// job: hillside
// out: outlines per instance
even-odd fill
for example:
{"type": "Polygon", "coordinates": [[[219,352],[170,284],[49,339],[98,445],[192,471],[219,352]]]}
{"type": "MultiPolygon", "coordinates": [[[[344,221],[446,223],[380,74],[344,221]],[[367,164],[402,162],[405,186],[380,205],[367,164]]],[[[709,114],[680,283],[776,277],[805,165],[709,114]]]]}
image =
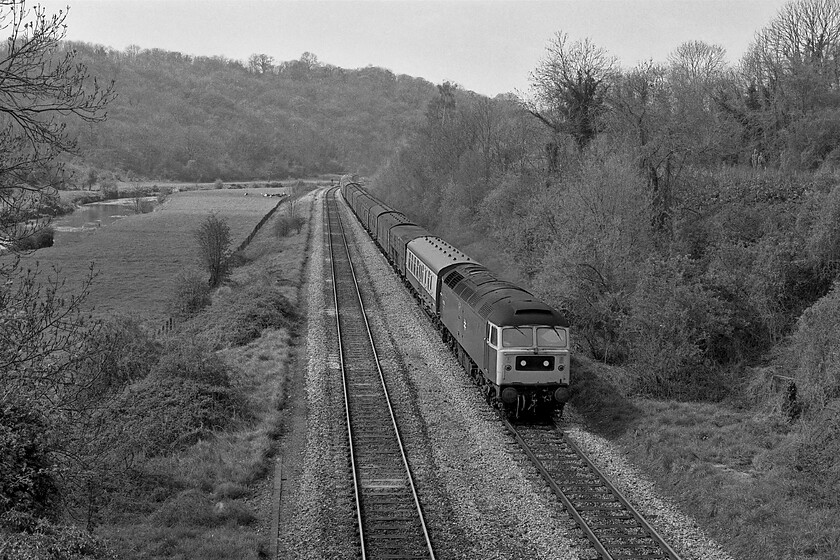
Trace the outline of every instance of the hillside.
{"type": "Polygon", "coordinates": [[[125,52],[86,43],[67,42],[62,47],[76,50],[78,59],[101,82],[115,80],[118,97],[109,105],[107,121],[93,128],[76,120],[67,120],[69,134],[78,137],[80,155],[75,182],[82,183],[87,166],[118,172],[119,176],[192,181],[237,180],[256,178],[281,179],[318,173],[351,171],[372,172],[395,147],[405,143],[407,134],[422,120],[427,103],[436,94],[435,86],[423,79],[398,74],[376,67],[349,70],[319,63],[314,55],[306,53],[301,59],[259,69],[222,57],[194,57],[158,49],[128,48],[125,52]]]}

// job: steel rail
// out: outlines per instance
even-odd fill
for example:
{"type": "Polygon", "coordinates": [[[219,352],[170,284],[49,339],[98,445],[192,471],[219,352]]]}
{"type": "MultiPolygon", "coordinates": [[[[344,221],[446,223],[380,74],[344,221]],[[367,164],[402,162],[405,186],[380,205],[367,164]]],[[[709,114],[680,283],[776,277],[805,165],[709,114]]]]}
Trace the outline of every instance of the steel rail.
{"type": "MultiPolygon", "coordinates": [[[[434,550],[429,533],[399,429],[378,354],[359,285],[358,280],[340,213],[336,213],[337,219],[341,234],[342,242],[345,250],[363,321],[373,355],[380,382],[405,471],[406,476],[417,513],[430,560],[435,560],[434,550]]],[[[338,298],[335,262],[333,256],[332,239],[330,239],[330,257],[332,266],[334,303],[336,311],[336,321],[339,344],[339,356],[341,364],[344,397],[350,447],[357,507],[357,515],[362,546],[362,559],[366,558],[358,475],[354,457],[351,429],[351,418],[347,380],[338,309],[338,298]]],[[[330,195],[335,201],[336,188],[328,191],[326,201],[328,217],[331,213],[329,202],[330,195]]],[[[332,225],[328,218],[328,225],[332,233],[332,225]]]]}
{"type": "MultiPolygon", "coordinates": [[[[517,428],[503,415],[499,414],[501,420],[554,493],[561,501],[568,512],[579,526],[603,560],[613,560],[614,556],[609,552],[608,548],[622,548],[621,544],[615,545],[605,545],[586,521],[541,460],[537,457],[536,453],[524,439],[517,428]]],[[[641,529],[647,532],[647,537],[671,560],[682,560],[680,556],[669,546],[661,536],[627,500],[620,492],[592,462],[579,447],[572,442],[552,421],[550,426],[559,431],[565,444],[577,455],[597,478],[599,483],[604,486],[634,519],[641,529]]],[[[634,556],[622,553],[620,558],[634,558],[634,556]]],[[[647,554],[640,554],[639,558],[652,557],[647,554]]]]}
{"type": "Polygon", "coordinates": [[[604,484],[614,495],[618,500],[631,514],[643,529],[649,533],[649,534],[666,553],[671,560],[681,560],[681,557],[670,547],[662,536],[647,521],[641,514],[608,479],[603,473],[576,444],[567,437],[564,436],[566,444],[578,454],[592,471],[595,472],[604,484]]]}
{"type": "Polygon", "coordinates": [[[330,209],[328,199],[330,192],[325,195],[324,207],[327,218],[329,255],[331,265],[333,298],[340,364],[342,377],[342,384],[345,407],[345,417],[353,481],[356,509],[357,526],[360,538],[361,556],[362,560],[366,560],[366,554],[360,492],[360,483],[353,450],[353,436],[351,426],[350,410],[347,379],[344,365],[345,361],[343,345],[341,343],[341,327],[339,319],[339,311],[335,261],[331,237],[332,229],[329,219],[330,215],[330,209]]]}

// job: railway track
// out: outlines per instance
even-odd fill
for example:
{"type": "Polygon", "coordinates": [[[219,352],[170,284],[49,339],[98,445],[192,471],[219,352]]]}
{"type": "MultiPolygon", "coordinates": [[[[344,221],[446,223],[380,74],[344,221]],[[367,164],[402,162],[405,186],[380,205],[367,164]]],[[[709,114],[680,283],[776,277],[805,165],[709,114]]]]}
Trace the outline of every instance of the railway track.
{"type": "Polygon", "coordinates": [[[340,360],[343,382],[351,466],[353,475],[358,533],[362,559],[396,558],[435,559],[434,552],[394,414],[359,290],[335,195],[336,190],[331,190],[325,199],[329,236],[329,246],[340,360]]]}
{"type": "Polygon", "coordinates": [[[506,427],[584,533],[603,560],[667,559],[676,560],[680,558],[645,519],[621,494],[575,444],[551,421],[543,423],[515,424],[500,415],[506,427]]]}

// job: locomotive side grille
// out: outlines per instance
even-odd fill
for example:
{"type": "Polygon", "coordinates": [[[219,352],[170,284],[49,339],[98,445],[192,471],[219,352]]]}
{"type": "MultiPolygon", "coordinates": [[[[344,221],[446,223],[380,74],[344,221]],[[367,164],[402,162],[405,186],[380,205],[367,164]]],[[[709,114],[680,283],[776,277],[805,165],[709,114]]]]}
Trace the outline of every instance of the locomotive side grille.
{"type": "Polygon", "coordinates": [[[515,369],[519,371],[550,371],[554,369],[555,365],[555,356],[517,355],[515,359],[515,369]]]}
{"type": "Polygon", "coordinates": [[[454,289],[455,292],[461,299],[466,301],[470,297],[475,294],[475,290],[471,287],[464,284],[460,285],[454,289]]]}

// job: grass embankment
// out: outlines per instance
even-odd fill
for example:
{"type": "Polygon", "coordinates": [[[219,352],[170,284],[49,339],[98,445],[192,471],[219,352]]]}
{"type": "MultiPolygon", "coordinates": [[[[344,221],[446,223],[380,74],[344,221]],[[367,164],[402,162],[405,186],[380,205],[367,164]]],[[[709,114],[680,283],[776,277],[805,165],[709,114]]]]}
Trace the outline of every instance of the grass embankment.
{"type": "MultiPolygon", "coordinates": [[[[178,327],[170,336],[170,344],[173,340],[208,345],[227,364],[231,393],[236,395],[241,413],[224,428],[204,433],[202,437],[176,452],[149,458],[138,472],[133,486],[112,500],[98,533],[129,558],[152,558],[207,559],[264,557],[272,547],[268,530],[270,489],[277,434],[282,428],[287,379],[295,374],[294,359],[296,341],[298,292],[306,256],[308,226],[279,238],[273,223],[288,218],[282,209],[266,224],[245,251],[246,264],[235,269],[228,283],[214,293],[212,305],[178,327]]],[[[312,204],[297,202],[297,212],[308,217],[312,204]]]]}
{"type": "Polygon", "coordinates": [[[31,261],[38,261],[42,268],[57,267],[71,289],[87,277],[91,264],[99,273],[87,303],[99,314],[128,313],[158,320],[168,315],[168,303],[179,274],[198,265],[193,232],[209,213],[215,211],[228,220],[235,248],[269,210],[278,203],[278,199],[260,196],[263,191],[277,193],[278,189],[247,189],[251,196],[243,196],[243,190],[203,190],[175,193],[154,212],[128,216],[111,225],[100,228],[84,240],[39,250],[27,257],[31,261]]]}
{"type": "Polygon", "coordinates": [[[632,462],[644,470],[662,492],[670,496],[738,560],[763,560],[769,558],[835,558],[840,546],[840,527],[836,520],[836,508],[828,500],[817,498],[831,491],[796,465],[797,451],[810,436],[806,425],[791,424],[779,409],[773,410],[766,402],[756,407],[731,403],[692,403],[654,400],[625,396],[613,381],[619,378],[611,368],[584,360],[575,364],[576,391],[572,402],[587,419],[591,427],[620,446],[632,462]]]}

